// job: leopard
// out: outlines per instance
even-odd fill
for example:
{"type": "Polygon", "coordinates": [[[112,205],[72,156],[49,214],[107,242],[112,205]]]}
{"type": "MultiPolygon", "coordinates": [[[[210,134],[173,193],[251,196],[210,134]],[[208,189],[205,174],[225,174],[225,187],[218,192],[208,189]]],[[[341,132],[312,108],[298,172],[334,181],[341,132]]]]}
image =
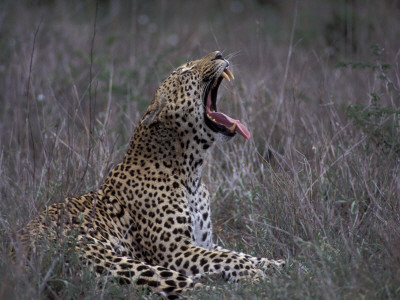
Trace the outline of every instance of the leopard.
{"type": "Polygon", "coordinates": [[[201,179],[203,166],[213,145],[231,140],[238,133],[249,141],[251,134],[243,123],[217,110],[217,94],[222,80],[230,81],[234,78],[229,62],[220,51],[214,51],[197,60],[190,61],[175,69],[162,83],[156,91],[153,100],[138,122],[123,160],[112,169],[98,190],[75,197],[68,197],[64,201],[50,205],[18,232],[19,249],[26,251],[35,251],[35,242],[41,239],[56,240],[66,236],[73,230],[76,234],[76,253],[98,277],[108,274],[122,283],[146,288],[168,299],[180,298],[185,294],[207,286],[200,280],[206,276],[218,276],[228,281],[248,280],[258,282],[267,276],[266,269],[280,269],[286,264],[284,259],[277,260],[255,257],[244,253],[226,249],[213,242],[213,227],[211,219],[210,195],[201,179]]]}

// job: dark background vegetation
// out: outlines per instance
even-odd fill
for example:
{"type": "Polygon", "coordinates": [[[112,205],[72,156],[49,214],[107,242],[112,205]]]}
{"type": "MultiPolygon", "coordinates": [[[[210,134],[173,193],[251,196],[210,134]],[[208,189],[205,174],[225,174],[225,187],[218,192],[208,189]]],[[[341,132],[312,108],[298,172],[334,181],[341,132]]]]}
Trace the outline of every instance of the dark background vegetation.
{"type": "Polygon", "coordinates": [[[287,266],[282,272],[272,273],[262,285],[243,283],[238,286],[214,283],[219,287],[215,293],[195,294],[196,298],[229,299],[400,299],[400,119],[400,74],[399,65],[400,43],[400,1],[342,0],[174,1],[98,1],[48,1],[1,1],[0,6],[0,299],[59,298],[138,298],[147,296],[130,287],[118,287],[111,280],[95,278],[63,244],[44,248],[29,260],[12,265],[7,253],[15,229],[25,224],[47,205],[60,201],[65,197],[96,189],[101,184],[109,169],[122,158],[131,134],[141,114],[150,102],[157,87],[173,68],[190,59],[196,59],[217,49],[229,56],[236,79],[220,88],[220,110],[242,120],[254,135],[249,142],[238,136],[233,142],[213,148],[203,174],[213,196],[212,206],[216,240],[225,247],[261,256],[287,259],[287,266]]]}

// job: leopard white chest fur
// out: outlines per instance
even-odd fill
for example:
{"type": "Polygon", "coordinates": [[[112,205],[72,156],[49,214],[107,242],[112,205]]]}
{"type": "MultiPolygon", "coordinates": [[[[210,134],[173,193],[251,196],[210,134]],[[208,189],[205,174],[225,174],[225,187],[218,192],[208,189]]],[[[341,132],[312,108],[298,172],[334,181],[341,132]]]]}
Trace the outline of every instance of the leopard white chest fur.
{"type": "Polygon", "coordinates": [[[188,194],[187,196],[188,200],[189,210],[191,218],[193,240],[196,245],[208,249],[212,249],[213,245],[212,238],[212,224],[210,214],[210,202],[209,193],[202,183],[194,195],[188,194]]]}

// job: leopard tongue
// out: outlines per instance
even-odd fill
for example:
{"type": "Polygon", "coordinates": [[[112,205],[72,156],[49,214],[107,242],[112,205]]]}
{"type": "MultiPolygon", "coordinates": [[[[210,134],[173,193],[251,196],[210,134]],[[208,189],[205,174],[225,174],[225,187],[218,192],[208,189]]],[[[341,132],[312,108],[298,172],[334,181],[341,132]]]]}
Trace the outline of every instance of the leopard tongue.
{"type": "Polygon", "coordinates": [[[212,112],[209,108],[210,105],[209,100],[211,103],[211,99],[207,99],[206,112],[209,118],[211,118],[213,121],[218,123],[228,128],[231,132],[235,132],[235,131],[242,135],[242,136],[248,140],[251,138],[251,135],[247,128],[238,120],[233,119],[226,115],[222,113],[218,112],[212,112]]]}

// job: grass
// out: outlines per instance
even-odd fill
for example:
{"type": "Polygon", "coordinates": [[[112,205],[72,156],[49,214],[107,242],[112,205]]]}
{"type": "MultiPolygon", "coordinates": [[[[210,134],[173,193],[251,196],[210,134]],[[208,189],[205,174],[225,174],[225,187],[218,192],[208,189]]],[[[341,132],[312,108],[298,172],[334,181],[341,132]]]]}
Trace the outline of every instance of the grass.
{"type": "Polygon", "coordinates": [[[231,143],[217,146],[212,151],[202,175],[213,196],[212,208],[216,240],[226,247],[265,257],[286,258],[288,265],[282,272],[274,273],[262,284],[241,283],[237,286],[216,281],[217,290],[212,293],[197,293],[192,296],[199,299],[400,299],[400,261],[399,108],[400,99],[399,40],[395,29],[400,27],[396,1],[367,2],[359,1],[313,1],[284,2],[272,1],[243,2],[222,0],[182,3],[137,1],[129,4],[99,1],[95,27],[96,2],[3,1],[0,5],[0,237],[0,299],[146,298],[146,294],[131,287],[120,287],[109,278],[95,278],[62,241],[44,246],[31,260],[12,265],[7,255],[14,230],[25,224],[47,205],[98,187],[112,166],[121,159],[136,123],[160,83],[175,66],[218,49],[229,55],[236,81],[221,88],[220,110],[241,119],[253,133],[249,143],[238,137],[231,143]]]}

